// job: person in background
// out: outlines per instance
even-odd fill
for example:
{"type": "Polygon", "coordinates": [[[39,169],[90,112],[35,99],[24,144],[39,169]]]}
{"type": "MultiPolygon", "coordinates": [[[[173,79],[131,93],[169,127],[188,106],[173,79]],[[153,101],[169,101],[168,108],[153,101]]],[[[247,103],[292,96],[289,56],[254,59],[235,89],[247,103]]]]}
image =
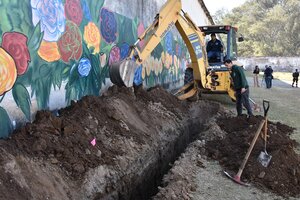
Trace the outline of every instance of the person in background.
{"type": "Polygon", "coordinates": [[[254,80],[254,87],[261,87],[259,85],[258,78],[260,70],[258,66],[256,64],[254,71],[253,70],[254,80]]]}
{"type": "Polygon", "coordinates": [[[207,49],[207,55],[209,62],[216,62],[221,61],[221,54],[223,51],[223,46],[220,40],[217,39],[215,33],[211,33],[211,39],[207,44],[206,51],[207,49]]]}
{"type": "Polygon", "coordinates": [[[273,74],[273,68],[272,70],[271,66],[268,67],[267,66],[264,72],[264,75],[266,84],[266,88],[269,89],[272,87],[272,81],[273,77],[272,72],[273,74]]]}
{"type": "Polygon", "coordinates": [[[237,115],[240,116],[242,115],[243,106],[243,104],[247,111],[248,117],[249,118],[253,115],[249,100],[249,86],[243,68],[233,64],[231,60],[230,59],[226,59],[224,63],[226,67],[230,70],[230,74],[233,81],[234,90],[235,90],[236,101],[236,105],[237,115]]]}
{"type": "Polygon", "coordinates": [[[297,88],[298,86],[298,80],[299,74],[298,69],[295,69],[295,72],[291,75],[293,76],[293,80],[292,87],[294,87],[294,82],[296,85],[297,88]]]}

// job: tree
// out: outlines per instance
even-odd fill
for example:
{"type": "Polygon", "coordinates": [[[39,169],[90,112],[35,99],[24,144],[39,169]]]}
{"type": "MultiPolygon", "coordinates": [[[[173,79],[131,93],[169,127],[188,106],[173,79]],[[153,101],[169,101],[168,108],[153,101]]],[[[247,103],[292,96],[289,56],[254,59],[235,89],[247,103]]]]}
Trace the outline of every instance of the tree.
{"type": "Polygon", "coordinates": [[[224,14],[224,12],[217,12],[214,18],[218,20],[220,23],[233,25],[239,27],[239,33],[244,35],[245,41],[239,45],[239,54],[243,56],[295,56],[300,54],[300,47],[300,12],[299,14],[300,7],[299,0],[249,0],[239,7],[235,8],[230,12],[224,14]]]}

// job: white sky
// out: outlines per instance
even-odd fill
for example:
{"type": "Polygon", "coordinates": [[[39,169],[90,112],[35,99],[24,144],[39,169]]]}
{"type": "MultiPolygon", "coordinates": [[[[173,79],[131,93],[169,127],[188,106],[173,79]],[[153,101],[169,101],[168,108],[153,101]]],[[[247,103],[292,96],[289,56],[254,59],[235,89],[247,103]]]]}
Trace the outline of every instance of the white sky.
{"type": "Polygon", "coordinates": [[[216,11],[221,9],[224,8],[229,11],[233,8],[239,6],[243,4],[246,0],[203,0],[205,4],[211,15],[214,15],[216,11]]]}

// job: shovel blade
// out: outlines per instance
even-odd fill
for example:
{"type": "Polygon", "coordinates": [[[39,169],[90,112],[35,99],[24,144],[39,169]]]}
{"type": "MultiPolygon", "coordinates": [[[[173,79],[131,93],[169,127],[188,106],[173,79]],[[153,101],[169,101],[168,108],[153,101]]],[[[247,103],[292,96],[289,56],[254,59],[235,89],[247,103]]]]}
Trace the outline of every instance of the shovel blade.
{"type": "Polygon", "coordinates": [[[267,153],[262,151],[263,152],[260,152],[258,159],[258,161],[263,165],[261,166],[268,167],[269,164],[271,160],[272,156],[268,154],[267,153]]]}

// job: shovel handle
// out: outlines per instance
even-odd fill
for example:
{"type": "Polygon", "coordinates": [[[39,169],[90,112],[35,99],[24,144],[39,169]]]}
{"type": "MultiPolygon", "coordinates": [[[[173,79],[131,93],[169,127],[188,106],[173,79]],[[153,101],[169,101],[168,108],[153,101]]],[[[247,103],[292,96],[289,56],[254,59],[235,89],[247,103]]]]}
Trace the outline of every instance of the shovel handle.
{"type": "Polygon", "coordinates": [[[249,147],[247,152],[242,163],[236,176],[241,177],[241,175],[244,169],[249,157],[256,142],[265,123],[265,120],[262,120],[260,123],[259,128],[258,128],[252,141],[250,147],[249,147]]]}
{"type": "Polygon", "coordinates": [[[263,100],[263,105],[264,113],[264,117],[267,117],[267,114],[270,106],[270,102],[266,100],[263,100]]]}

